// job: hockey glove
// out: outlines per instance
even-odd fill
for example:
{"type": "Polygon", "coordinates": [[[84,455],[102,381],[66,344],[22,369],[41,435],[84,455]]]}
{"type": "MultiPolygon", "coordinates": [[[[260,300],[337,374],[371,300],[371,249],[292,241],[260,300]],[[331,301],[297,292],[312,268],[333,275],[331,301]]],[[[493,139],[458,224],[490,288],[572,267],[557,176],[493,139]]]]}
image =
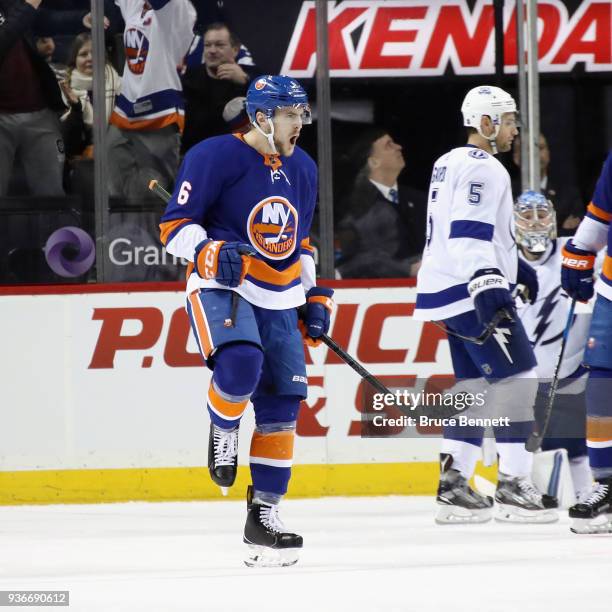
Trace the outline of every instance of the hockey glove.
{"type": "Polygon", "coordinates": [[[568,240],[562,250],[562,259],[561,282],[562,287],[570,297],[582,302],[586,302],[594,295],[594,283],[593,276],[595,257],[595,253],[578,248],[573,244],[572,240],[568,240]]]}
{"type": "Polygon", "coordinates": [[[473,300],[478,319],[481,324],[485,326],[491,322],[499,310],[505,309],[509,313],[513,313],[514,301],[510,293],[508,283],[499,270],[494,268],[478,270],[468,284],[468,291],[473,300]]]}
{"type": "Polygon", "coordinates": [[[299,310],[301,319],[298,324],[301,332],[307,345],[315,347],[321,343],[320,337],[328,332],[330,324],[330,317],[333,307],[333,302],[332,297],[334,292],[331,288],[317,287],[312,287],[306,295],[307,301],[305,307],[299,310]]]}
{"type": "Polygon", "coordinates": [[[525,296],[530,304],[534,304],[537,298],[539,285],[536,271],[525,261],[519,258],[518,263],[517,283],[525,286],[526,288],[525,296]]]}
{"type": "Polygon", "coordinates": [[[248,271],[250,264],[250,256],[257,252],[249,245],[237,242],[214,241],[210,239],[206,239],[197,245],[194,252],[194,264],[197,274],[203,279],[216,281],[220,284],[230,287],[237,287],[242,283],[248,271]]]}

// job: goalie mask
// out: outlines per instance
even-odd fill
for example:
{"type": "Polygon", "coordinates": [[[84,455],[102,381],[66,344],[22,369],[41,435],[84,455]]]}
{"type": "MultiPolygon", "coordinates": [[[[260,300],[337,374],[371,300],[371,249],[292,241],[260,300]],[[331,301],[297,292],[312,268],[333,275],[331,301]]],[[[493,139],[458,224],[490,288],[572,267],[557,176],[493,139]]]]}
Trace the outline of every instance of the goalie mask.
{"type": "Polygon", "coordinates": [[[556,216],[552,202],[543,195],[534,191],[524,191],[517,199],[514,205],[514,213],[516,232],[516,241],[519,246],[533,254],[540,254],[545,252],[551,240],[557,238],[556,216]]]}

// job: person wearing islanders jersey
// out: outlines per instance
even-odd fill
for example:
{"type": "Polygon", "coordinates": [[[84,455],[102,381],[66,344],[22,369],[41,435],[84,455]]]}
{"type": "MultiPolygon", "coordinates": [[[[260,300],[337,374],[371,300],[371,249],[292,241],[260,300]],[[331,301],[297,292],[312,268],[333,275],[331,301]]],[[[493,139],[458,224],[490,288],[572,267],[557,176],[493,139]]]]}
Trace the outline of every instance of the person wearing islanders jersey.
{"type": "MultiPolygon", "coordinates": [[[[537,370],[540,386],[535,406],[536,418],[541,424],[548,401],[549,385],[554,375],[572,299],[561,288],[559,274],[562,258],[561,251],[568,238],[557,238],[556,214],[552,202],[543,195],[533,191],[525,191],[517,199],[515,205],[516,240],[519,248],[519,257],[529,263],[537,273],[539,287],[537,300],[532,304],[525,304],[518,308],[518,314],[533,346],[537,361],[537,370]]],[[[592,315],[587,308],[579,308],[574,315],[559,372],[559,384],[555,395],[554,406],[546,436],[542,443],[542,450],[566,449],[576,499],[580,499],[591,490],[593,479],[588,461],[585,434],[586,402],[585,393],[587,370],[581,365],[592,315]]]]}
{"type": "Polygon", "coordinates": [[[149,180],[158,179],[163,185],[172,185],[179,163],[180,134],[184,125],[184,106],[181,83],[177,69],[188,50],[193,34],[196,12],[190,0],[115,0],[125,23],[123,38],[125,57],[121,91],[117,97],[111,117],[107,140],[109,171],[109,194],[116,197],[137,198],[147,197],[149,180]]]}
{"type": "MultiPolygon", "coordinates": [[[[301,536],[289,533],[276,523],[278,503],[286,492],[291,472],[295,427],[300,401],[307,396],[307,384],[302,334],[298,328],[298,310],[300,306],[300,325],[306,341],[315,342],[328,330],[333,291],[315,286],[315,266],[308,238],[317,196],[317,170],[314,161],[296,145],[303,124],[311,121],[306,91],[293,78],[267,75],[254,80],[247,90],[246,107],[252,126],[248,133],[218,136],[200,142],[189,150],[180,169],[173,195],[161,220],[161,239],[169,253],[188,259],[187,308],[200,350],[213,374],[207,400],[211,423],[209,442],[209,468],[212,479],[222,487],[231,487],[236,476],[238,427],[249,398],[254,404],[256,428],[251,441],[250,462],[253,490],[248,493],[249,507],[244,539],[247,544],[277,551],[295,551],[303,545],[301,536]]],[[[257,564],[262,558],[255,553],[248,563],[257,564]]],[[[272,561],[280,565],[289,563],[286,557],[272,561]]]]}
{"type": "Polygon", "coordinates": [[[571,529],[576,533],[612,533],[612,403],[610,399],[612,392],[612,255],[612,233],[610,223],[612,219],[612,151],[609,151],[586,214],[573,237],[566,244],[563,250],[561,281],[562,287],[571,297],[581,301],[587,301],[596,293],[596,298],[584,356],[584,364],[590,369],[586,392],[587,404],[587,446],[589,461],[596,482],[590,496],[570,509],[569,514],[573,520],[571,529]],[[607,246],[602,270],[596,283],[593,278],[596,254],[607,246]]]}
{"type": "MultiPolygon", "coordinates": [[[[483,391],[483,379],[488,381],[485,406],[469,409],[469,417],[507,417],[510,425],[494,428],[499,456],[499,480],[495,498],[498,508],[497,520],[517,522],[548,522],[557,519],[556,513],[545,507],[541,496],[531,483],[532,456],[524,445],[534,425],[533,408],[537,391],[534,353],[521,323],[516,314],[511,291],[518,281],[529,288],[531,301],[537,298],[537,276],[529,265],[518,261],[514,232],[513,207],[510,176],[494,155],[510,150],[513,138],[518,134],[515,101],[506,91],[492,86],[482,86],[469,90],[462,105],[463,122],[468,132],[467,145],[453,149],[435,162],[429,192],[426,246],[417,279],[415,319],[443,321],[448,331],[450,349],[458,390],[483,391]],[[483,345],[469,341],[502,315],[503,319],[483,345]]],[[[441,523],[485,522],[493,516],[493,500],[471,489],[468,484],[480,454],[484,431],[482,427],[454,426],[445,428],[441,454],[441,475],[437,499],[439,510],[436,520],[441,523]]]]}

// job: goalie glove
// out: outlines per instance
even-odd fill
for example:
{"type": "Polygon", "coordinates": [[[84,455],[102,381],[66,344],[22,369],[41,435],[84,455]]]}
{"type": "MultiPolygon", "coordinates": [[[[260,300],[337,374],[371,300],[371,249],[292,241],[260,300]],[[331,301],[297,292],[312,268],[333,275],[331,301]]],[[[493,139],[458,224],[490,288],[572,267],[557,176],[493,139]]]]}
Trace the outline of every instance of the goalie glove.
{"type": "Polygon", "coordinates": [[[595,253],[585,250],[579,248],[574,245],[572,240],[568,240],[562,250],[562,259],[561,282],[562,287],[570,297],[582,302],[586,302],[594,295],[594,281],[593,277],[595,258],[595,253]]]}
{"type": "Polygon", "coordinates": [[[250,256],[257,252],[249,245],[237,242],[228,242],[205,239],[196,246],[194,253],[194,264],[196,273],[205,280],[214,280],[220,284],[233,288],[239,286],[243,281],[248,271],[250,264],[250,256]]]}
{"type": "Polygon", "coordinates": [[[468,291],[473,300],[477,316],[480,323],[484,326],[488,325],[499,311],[503,309],[512,314],[514,306],[514,301],[509,290],[508,282],[497,268],[480,269],[473,275],[468,285],[468,291]]]}
{"type": "Polygon", "coordinates": [[[330,324],[330,316],[333,309],[333,302],[332,297],[334,292],[331,288],[317,287],[312,287],[306,294],[307,301],[305,306],[299,310],[300,318],[298,325],[301,332],[307,345],[315,347],[321,343],[320,337],[328,332],[330,324]]]}

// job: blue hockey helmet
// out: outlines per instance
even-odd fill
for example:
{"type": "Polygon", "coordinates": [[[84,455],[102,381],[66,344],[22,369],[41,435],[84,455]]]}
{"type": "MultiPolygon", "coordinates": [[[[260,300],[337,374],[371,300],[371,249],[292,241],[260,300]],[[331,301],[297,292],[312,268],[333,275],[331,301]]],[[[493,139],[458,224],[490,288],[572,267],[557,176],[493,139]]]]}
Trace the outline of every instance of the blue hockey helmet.
{"type": "Polygon", "coordinates": [[[516,232],[516,241],[519,246],[532,253],[543,253],[551,240],[557,237],[556,214],[552,202],[542,194],[534,191],[529,190],[522,193],[517,199],[514,205],[514,212],[516,232]]]}
{"type": "Polygon", "coordinates": [[[311,113],[307,95],[302,86],[293,78],[283,75],[264,75],[252,80],[246,95],[246,108],[250,121],[255,124],[257,110],[265,113],[268,119],[272,120],[275,109],[285,107],[303,107],[302,124],[311,124],[311,113]]]}

